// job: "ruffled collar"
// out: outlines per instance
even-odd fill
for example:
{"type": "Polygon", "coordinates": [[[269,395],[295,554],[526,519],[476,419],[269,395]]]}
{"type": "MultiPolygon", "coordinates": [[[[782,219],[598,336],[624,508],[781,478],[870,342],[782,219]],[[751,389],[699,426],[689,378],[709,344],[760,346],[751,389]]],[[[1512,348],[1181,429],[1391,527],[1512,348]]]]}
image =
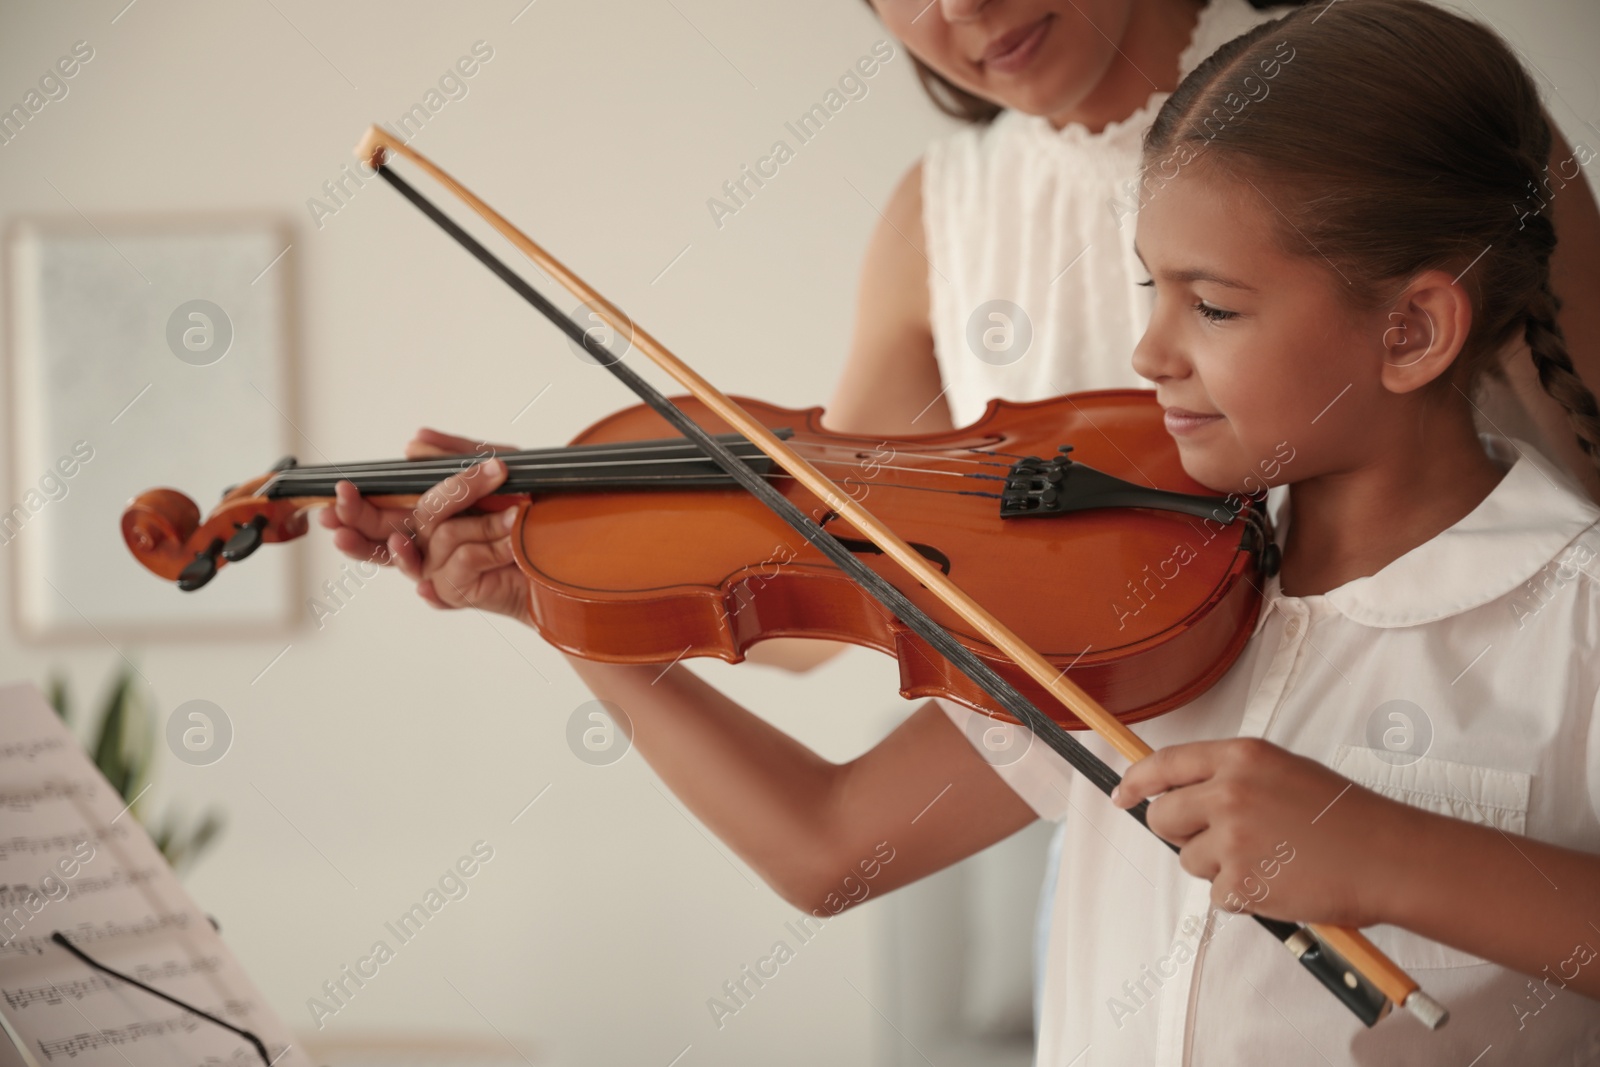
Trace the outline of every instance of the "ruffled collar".
{"type": "MultiPolygon", "coordinates": [[[[1424,624],[1447,618],[1498,599],[1530,580],[1600,518],[1600,507],[1586,496],[1567,472],[1525,440],[1489,433],[1478,434],[1490,459],[1507,472],[1481,503],[1451,527],[1394,560],[1372,575],[1356,578],[1321,595],[1285,597],[1275,574],[1264,589],[1267,605],[1281,599],[1300,601],[1313,608],[1325,603],[1357,623],[1382,628],[1424,624]]],[[[1287,484],[1268,490],[1267,506],[1274,519],[1276,540],[1282,545],[1292,518],[1287,484]]]]}

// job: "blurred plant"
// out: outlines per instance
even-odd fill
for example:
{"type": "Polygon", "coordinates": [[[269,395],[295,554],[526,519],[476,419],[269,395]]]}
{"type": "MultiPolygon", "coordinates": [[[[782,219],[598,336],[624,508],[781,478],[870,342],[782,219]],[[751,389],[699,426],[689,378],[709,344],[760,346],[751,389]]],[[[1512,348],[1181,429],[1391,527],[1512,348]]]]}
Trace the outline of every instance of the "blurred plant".
{"type": "MultiPolygon", "coordinates": [[[[143,814],[143,794],[150,784],[156,730],[148,694],[138,685],[133,669],[125,663],[116,674],[88,751],[98,769],[129,805],[128,811],[144,825],[168,863],[180,874],[190,868],[218,837],[225,822],[218,808],[209,808],[192,826],[169,810],[157,826],[143,814]]],[[[63,721],[71,721],[69,695],[65,678],[59,674],[51,677],[48,699],[63,721]]]]}

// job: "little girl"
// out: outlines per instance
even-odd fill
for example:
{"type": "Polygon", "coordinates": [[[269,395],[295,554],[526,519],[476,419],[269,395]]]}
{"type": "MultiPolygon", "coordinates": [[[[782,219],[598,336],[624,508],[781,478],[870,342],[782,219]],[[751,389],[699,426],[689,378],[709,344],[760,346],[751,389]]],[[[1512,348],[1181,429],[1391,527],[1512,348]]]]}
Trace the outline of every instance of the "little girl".
{"type": "MultiPolygon", "coordinates": [[[[1124,808],[1151,796],[1150,829],[1182,847],[1180,876],[1163,850],[1042,744],[997,770],[1041,816],[1089,823],[1064,839],[1045,980],[1039,1062],[1188,1063],[1588,1063],[1600,1047],[1600,815],[1600,508],[1526,442],[1475,430],[1468,396],[1509,338],[1525,337],[1545,387],[1567,409],[1580,448],[1600,459],[1600,409],[1572,372],[1548,279],[1554,232],[1540,196],[1552,136],[1534,85],[1501,40],[1483,27],[1417,0],[1350,0],[1262,25],[1218,50],[1165,102],[1146,139],[1136,246],[1157,301],[1132,365],[1153,383],[1188,474],[1220,492],[1268,480],[1283,565],[1265,584],[1265,609],[1246,651],[1217,685],[1183,708],[1138,727],[1157,753],[1129,769],[1114,799],[1124,808]],[[1363,1032],[1232,913],[1240,911],[1360,927],[1454,1012],[1438,1033],[1396,1021],[1363,1032]]],[[[950,718],[964,728],[974,713],[946,703],[950,718]]]]}
{"type": "MultiPolygon", "coordinates": [[[[1546,283],[1552,232],[1539,198],[1550,138],[1530,85],[1497,41],[1422,5],[1348,1],[1297,14],[1200,71],[1163,110],[1169,126],[1138,189],[1141,253],[1154,272],[1155,315],[1134,364],[1166,404],[1197,413],[1170,423],[1191,473],[1217,488],[1235,488],[1289,443],[1274,502],[1285,559],[1246,657],[1200,701],[1139,728],[1156,743],[1247,734],[1261,739],[1180,746],[1131,770],[1123,800],[1170,789],[1151,809],[1158,828],[1185,845],[1184,867],[1249,900],[1251,909],[1306,920],[1379,923],[1380,943],[1422,978],[1457,1014],[1447,1031],[1427,1035],[1401,1018],[1364,1032],[1269,942],[1211,912],[1207,884],[1184,876],[1163,848],[1068,778],[1039,745],[998,775],[949,722],[969,713],[926,705],[881,744],[847,765],[828,764],[685,670],[573,663],[598,695],[629,709],[639,751],[697,814],[796,906],[814,909],[842,870],[890,839],[898,857],[879,874],[880,891],[948,865],[1042,815],[1092,821],[1061,860],[1039,1062],[1103,1062],[1315,1062],[1302,1040],[1331,1062],[1389,1062],[1413,1048],[1430,1061],[1515,1050],[1515,1062],[1546,1062],[1575,1048],[1599,990],[1569,903],[1600,900],[1594,865],[1600,751],[1594,724],[1596,609],[1589,593],[1595,512],[1545,458],[1513,438],[1473,436],[1468,395],[1497,346],[1523,331],[1552,395],[1590,421],[1594,403],[1569,370],[1546,283]],[[1392,211],[1392,217],[1303,218],[1306,160],[1271,156],[1294,145],[1318,159],[1393,141],[1406,151],[1355,157],[1332,204],[1392,211]],[[1454,85],[1447,72],[1481,61],[1496,77],[1454,85]],[[1309,66],[1319,74],[1313,90],[1288,90],[1309,66]],[[1482,870],[1459,857],[1483,849],[1482,870]],[[1395,40],[1418,51],[1400,63],[1395,40]],[[1237,803],[1264,790],[1272,803],[1237,803]]],[[[426,598],[503,603],[478,581],[506,569],[505,541],[485,519],[466,518],[390,546],[426,598]]],[[[376,530],[357,501],[343,500],[344,521],[376,530]]],[[[463,507],[503,476],[495,463],[463,507]]],[[[505,610],[528,621],[512,582],[505,610]]]]}

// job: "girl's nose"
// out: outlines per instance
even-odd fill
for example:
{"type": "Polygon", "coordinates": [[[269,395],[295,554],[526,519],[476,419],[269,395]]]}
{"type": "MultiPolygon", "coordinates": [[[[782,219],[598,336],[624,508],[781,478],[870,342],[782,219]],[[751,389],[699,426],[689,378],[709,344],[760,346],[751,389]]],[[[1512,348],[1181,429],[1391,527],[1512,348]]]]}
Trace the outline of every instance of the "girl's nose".
{"type": "Polygon", "coordinates": [[[1170,378],[1182,378],[1188,375],[1188,364],[1176,347],[1168,342],[1164,336],[1160,316],[1153,316],[1148,327],[1133,350],[1131,364],[1135,373],[1155,383],[1170,378]]]}
{"type": "Polygon", "coordinates": [[[952,24],[971,20],[977,17],[995,1],[993,0],[938,0],[943,18],[948,22],[952,24]]]}

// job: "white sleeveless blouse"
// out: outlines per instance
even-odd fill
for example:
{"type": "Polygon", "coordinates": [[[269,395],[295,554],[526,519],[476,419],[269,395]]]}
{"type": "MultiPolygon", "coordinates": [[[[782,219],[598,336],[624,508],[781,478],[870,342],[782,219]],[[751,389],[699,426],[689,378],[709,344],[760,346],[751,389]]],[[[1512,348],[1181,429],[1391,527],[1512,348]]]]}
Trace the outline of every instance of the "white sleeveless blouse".
{"type": "MultiPolygon", "coordinates": [[[[931,144],[923,159],[923,218],[930,266],[929,287],[934,348],[953,421],[958,427],[977,419],[990,397],[1029,400],[1089,389],[1152,386],[1130,367],[1131,355],[1148,322],[1153,291],[1137,286],[1146,276],[1133,251],[1137,198],[1131,190],[1138,172],[1142,136],[1169,94],[1158,93],[1129,117],[1095,134],[1076,122],[1056,131],[1045,118],[1006,109],[987,126],[971,126],[931,144]]],[[[1293,8],[1255,9],[1243,0],[1211,0],[1198,16],[1190,44],[1179,56],[1184,76],[1226,41],[1293,8]]]]}

